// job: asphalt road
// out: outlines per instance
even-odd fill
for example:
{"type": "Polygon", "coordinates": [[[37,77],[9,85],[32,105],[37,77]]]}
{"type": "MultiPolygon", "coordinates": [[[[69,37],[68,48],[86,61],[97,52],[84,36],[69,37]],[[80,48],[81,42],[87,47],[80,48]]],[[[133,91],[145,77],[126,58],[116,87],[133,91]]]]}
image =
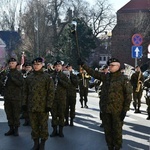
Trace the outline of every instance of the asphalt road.
{"type": "MultiPolygon", "coordinates": [[[[88,99],[88,103],[89,109],[84,108],[80,108],[79,97],[77,93],[76,116],[73,127],[68,126],[64,127],[64,132],[65,138],[56,137],[52,138],[50,136],[46,143],[46,150],[107,150],[104,134],[103,128],[100,128],[101,121],[99,119],[99,100],[96,92],[89,92],[88,99]]],[[[135,114],[132,105],[130,110],[127,114],[124,124],[123,129],[123,146],[122,150],[150,150],[150,120],[146,120],[147,115],[146,110],[147,106],[146,106],[144,98],[142,100],[143,102],[141,108],[142,114],[135,114]]],[[[19,130],[20,135],[18,137],[10,136],[4,136],[4,134],[8,129],[7,121],[3,106],[3,101],[0,101],[0,150],[30,150],[33,144],[30,133],[32,132],[30,126],[25,127],[21,124],[25,121],[20,119],[21,123],[19,130]]],[[[49,133],[53,132],[52,131],[51,124],[51,116],[49,116],[49,133]]]]}

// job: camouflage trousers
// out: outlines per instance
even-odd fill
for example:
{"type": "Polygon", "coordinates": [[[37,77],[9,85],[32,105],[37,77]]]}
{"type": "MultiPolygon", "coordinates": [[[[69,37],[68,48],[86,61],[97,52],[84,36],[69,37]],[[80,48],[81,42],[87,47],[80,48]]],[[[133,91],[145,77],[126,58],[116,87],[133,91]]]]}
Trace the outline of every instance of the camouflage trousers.
{"type": "Polygon", "coordinates": [[[106,142],[107,142],[108,147],[113,147],[117,149],[120,149],[122,146],[122,129],[123,123],[120,118],[120,114],[113,114],[107,113],[103,113],[103,117],[102,118],[104,129],[106,142]]]}
{"type": "Polygon", "coordinates": [[[65,111],[66,109],[66,98],[64,102],[65,103],[61,103],[58,101],[53,100],[55,101],[53,104],[51,113],[52,117],[52,127],[59,125],[60,126],[64,126],[65,111]]]}
{"type": "Polygon", "coordinates": [[[10,126],[14,126],[19,127],[20,125],[20,111],[21,107],[20,106],[20,102],[19,101],[5,100],[4,105],[4,107],[6,114],[8,122],[9,127],[10,126]]]}
{"type": "Polygon", "coordinates": [[[32,130],[31,133],[32,139],[36,139],[40,138],[46,140],[47,140],[49,135],[48,130],[48,119],[49,113],[43,112],[29,112],[29,116],[32,130]]]}
{"type": "Polygon", "coordinates": [[[76,101],[76,97],[74,97],[68,96],[66,100],[66,107],[65,114],[65,118],[68,118],[70,115],[71,118],[75,118],[75,109],[76,101]]]}

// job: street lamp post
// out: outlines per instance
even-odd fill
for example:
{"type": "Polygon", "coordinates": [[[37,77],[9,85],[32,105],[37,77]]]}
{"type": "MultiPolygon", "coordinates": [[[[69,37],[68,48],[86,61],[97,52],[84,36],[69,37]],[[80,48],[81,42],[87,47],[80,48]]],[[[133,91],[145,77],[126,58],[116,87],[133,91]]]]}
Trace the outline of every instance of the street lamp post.
{"type": "Polygon", "coordinates": [[[108,56],[107,59],[108,60],[111,56],[111,50],[110,52],[111,48],[110,50],[111,40],[111,34],[106,31],[105,32],[105,36],[106,34],[105,41],[105,47],[107,51],[108,56]]]}

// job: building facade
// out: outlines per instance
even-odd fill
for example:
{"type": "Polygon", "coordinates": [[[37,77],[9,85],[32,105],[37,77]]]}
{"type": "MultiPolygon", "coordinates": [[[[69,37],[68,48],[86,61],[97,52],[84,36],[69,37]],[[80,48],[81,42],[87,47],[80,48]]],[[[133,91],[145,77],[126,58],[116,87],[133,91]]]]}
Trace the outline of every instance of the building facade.
{"type": "Polygon", "coordinates": [[[6,63],[6,48],[5,50],[6,46],[6,45],[0,37],[0,67],[4,66],[2,67],[4,67],[6,63]]]}
{"type": "Polygon", "coordinates": [[[117,12],[117,23],[112,32],[112,48],[111,46],[112,52],[111,50],[112,57],[116,57],[120,59],[121,60],[121,64],[127,63],[133,66],[135,65],[135,58],[132,58],[132,48],[133,44],[132,41],[132,37],[134,34],[138,34],[142,35],[143,39],[143,44],[142,42],[143,49],[143,53],[141,58],[137,58],[137,63],[138,65],[142,65],[149,62],[149,60],[147,57],[147,49],[148,45],[150,42],[150,0],[132,0],[129,2],[120,9],[117,12]]]}

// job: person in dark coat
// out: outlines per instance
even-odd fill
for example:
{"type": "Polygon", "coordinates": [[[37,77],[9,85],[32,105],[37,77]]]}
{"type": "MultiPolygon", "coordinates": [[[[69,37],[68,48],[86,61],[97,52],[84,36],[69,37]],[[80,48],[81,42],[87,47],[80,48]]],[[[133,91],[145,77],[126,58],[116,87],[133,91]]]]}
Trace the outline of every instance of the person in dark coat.
{"type": "MultiPolygon", "coordinates": [[[[33,71],[32,64],[31,62],[27,62],[23,65],[25,66],[25,71],[23,75],[24,80],[26,80],[26,79],[32,72],[33,71]]],[[[22,114],[23,112],[23,116],[25,120],[25,123],[24,121],[23,126],[29,126],[30,124],[29,114],[28,111],[23,111],[22,114]]]]}
{"type": "Polygon", "coordinates": [[[80,73],[78,74],[78,78],[79,82],[78,80],[79,84],[79,92],[80,98],[81,108],[83,108],[83,104],[85,108],[88,108],[87,101],[88,103],[88,95],[89,81],[91,78],[91,76],[87,74],[87,72],[82,68],[80,68],[80,73]]]}
{"type": "Polygon", "coordinates": [[[87,72],[89,74],[95,78],[96,79],[98,79],[103,82],[102,86],[100,102],[101,111],[103,115],[102,119],[105,135],[105,137],[107,144],[109,150],[119,150],[122,146],[122,131],[123,121],[126,115],[126,114],[130,107],[130,104],[132,100],[132,87],[130,82],[127,77],[122,74],[120,70],[120,64],[119,60],[115,58],[112,58],[108,60],[107,64],[109,67],[109,73],[106,74],[101,72],[96,72],[90,68],[80,59],[78,61],[78,65],[81,65],[87,72]]]}
{"type": "Polygon", "coordinates": [[[19,125],[20,127],[19,115],[20,117],[21,103],[21,98],[23,82],[23,78],[21,74],[22,73],[18,71],[16,67],[17,65],[17,60],[14,58],[10,58],[8,62],[9,70],[7,73],[6,77],[5,75],[4,86],[4,107],[6,114],[8,122],[9,127],[10,127],[9,131],[5,133],[5,136],[14,135],[14,136],[18,136],[19,135],[18,130],[19,125]]]}
{"type": "Polygon", "coordinates": [[[135,111],[135,113],[141,113],[140,109],[141,105],[141,101],[143,90],[143,86],[142,86],[144,81],[144,77],[139,66],[136,66],[135,69],[135,73],[133,73],[130,80],[133,87],[133,104],[135,111]]]}

